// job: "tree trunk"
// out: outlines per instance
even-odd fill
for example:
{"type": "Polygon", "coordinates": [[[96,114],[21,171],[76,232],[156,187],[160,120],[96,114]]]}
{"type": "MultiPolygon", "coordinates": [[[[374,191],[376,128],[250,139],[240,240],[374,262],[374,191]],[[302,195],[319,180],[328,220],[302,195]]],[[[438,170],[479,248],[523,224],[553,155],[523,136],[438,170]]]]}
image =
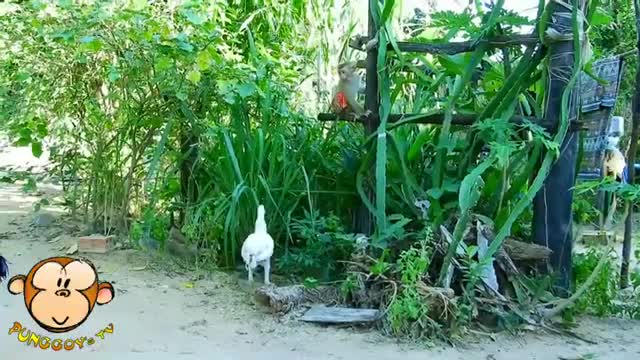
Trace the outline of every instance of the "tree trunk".
{"type": "MultiPolygon", "coordinates": [[[[630,145],[627,154],[627,162],[628,182],[632,184],[635,182],[635,158],[640,128],[640,61],[638,61],[636,68],[636,86],[633,99],[632,130],[630,141],[630,145]]],[[[626,288],[629,284],[629,268],[632,240],[632,229],[633,203],[629,200],[625,200],[625,206],[627,215],[625,221],[623,248],[623,255],[620,278],[621,288],[626,288]]],[[[636,19],[636,31],[637,40],[636,44],[638,55],[640,57],[640,0],[634,0],[634,4],[636,19]]]]}
{"type": "Polygon", "coordinates": [[[180,130],[180,150],[181,154],[180,175],[181,195],[183,204],[180,208],[178,229],[184,224],[186,208],[197,199],[197,190],[193,176],[192,172],[194,164],[197,160],[197,137],[193,128],[193,124],[190,125],[184,120],[180,130]]]}
{"type": "MultiPolygon", "coordinates": [[[[379,106],[377,64],[377,47],[373,47],[367,52],[366,65],[366,83],[365,110],[370,110],[373,115],[366,120],[364,125],[366,135],[369,135],[376,131],[379,125],[379,118],[378,116],[379,106]]],[[[374,229],[373,225],[374,221],[373,217],[366,205],[362,204],[357,212],[357,231],[368,235],[372,235],[374,229]]],[[[377,31],[372,12],[373,10],[369,4],[368,29],[368,35],[369,39],[373,39],[376,35],[377,31]]],[[[370,189],[366,189],[368,195],[371,202],[374,203],[374,192],[370,189]]],[[[374,178],[374,169],[372,166],[369,176],[374,178]]]]}
{"type": "MultiPolygon", "coordinates": [[[[560,156],[552,167],[543,187],[536,195],[534,201],[533,230],[534,241],[539,244],[550,248],[553,252],[550,257],[550,264],[557,277],[557,287],[559,295],[567,296],[570,288],[572,260],[572,211],[573,193],[571,189],[575,183],[575,176],[578,147],[579,132],[570,127],[560,149],[560,156]]],[[[558,124],[561,117],[562,105],[562,95],[566,89],[573,69],[575,56],[573,39],[552,42],[549,44],[548,87],[546,94],[544,117],[545,121],[554,124],[558,124]]],[[[572,10],[555,2],[548,3],[552,15],[548,26],[562,35],[573,35],[573,29],[572,10]]],[[[568,122],[576,120],[578,105],[578,91],[572,90],[569,97],[568,122]]],[[[579,0],[578,5],[580,10],[584,9],[584,0],[579,0]]]]}

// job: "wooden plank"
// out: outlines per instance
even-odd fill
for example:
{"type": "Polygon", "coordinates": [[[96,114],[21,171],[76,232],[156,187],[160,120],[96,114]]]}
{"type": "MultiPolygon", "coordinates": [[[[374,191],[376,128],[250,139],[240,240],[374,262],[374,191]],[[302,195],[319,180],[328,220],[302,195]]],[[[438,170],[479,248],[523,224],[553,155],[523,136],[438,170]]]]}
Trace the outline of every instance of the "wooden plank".
{"type": "Polygon", "coordinates": [[[372,322],[378,320],[380,311],[376,309],[363,309],[355,308],[333,307],[327,307],[324,305],[317,305],[312,307],[300,318],[301,321],[319,323],[339,323],[343,324],[348,323],[361,323],[372,322]]]}

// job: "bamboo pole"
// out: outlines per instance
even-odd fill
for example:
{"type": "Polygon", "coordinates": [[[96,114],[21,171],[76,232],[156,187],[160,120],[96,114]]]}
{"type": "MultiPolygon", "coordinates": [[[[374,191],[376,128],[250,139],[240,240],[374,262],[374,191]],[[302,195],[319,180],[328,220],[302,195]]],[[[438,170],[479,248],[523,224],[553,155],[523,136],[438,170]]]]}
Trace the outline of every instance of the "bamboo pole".
{"type": "MultiPolygon", "coordinates": [[[[632,116],[632,131],[629,148],[627,154],[628,182],[632,184],[635,182],[635,158],[640,128],[640,62],[637,62],[636,71],[636,86],[632,104],[633,111],[632,116]]],[[[632,231],[633,203],[629,200],[625,200],[625,211],[627,215],[625,221],[622,261],[620,279],[621,288],[626,288],[629,284],[629,267],[632,242],[632,231]]],[[[634,0],[634,4],[636,20],[636,35],[637,39],[636,44],[636,50],[640,59],[640,0],[634,0]]]]}

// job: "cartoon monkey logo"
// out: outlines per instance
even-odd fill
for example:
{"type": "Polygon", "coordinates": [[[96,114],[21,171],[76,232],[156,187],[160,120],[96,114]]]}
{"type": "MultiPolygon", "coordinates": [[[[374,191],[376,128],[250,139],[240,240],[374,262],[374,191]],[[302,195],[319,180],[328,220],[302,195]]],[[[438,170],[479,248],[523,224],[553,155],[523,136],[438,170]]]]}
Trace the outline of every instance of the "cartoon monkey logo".
{"type": "Polygon", "coordinates": [[[17,275],[11,278],[8,283],[8,290],[12,295],[24,294],[25,306],[34,320],[45,330],[55,333],[63,333],[73,330],[83,323],[89,316],[96,304],[103,305],[113,300],[115,293],[113,286],[108,282],[99,282],[97,272],[92,262],[66,257],[53,257],[41,261],[34,265],[27,275],[17,275]]]}

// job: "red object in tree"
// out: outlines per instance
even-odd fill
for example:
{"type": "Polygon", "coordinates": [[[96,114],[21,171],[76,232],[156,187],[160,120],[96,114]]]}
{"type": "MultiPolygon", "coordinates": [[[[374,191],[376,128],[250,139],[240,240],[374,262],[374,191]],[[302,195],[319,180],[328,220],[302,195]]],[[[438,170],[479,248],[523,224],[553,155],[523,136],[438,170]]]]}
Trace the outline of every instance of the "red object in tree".
{"type": "Polygon", "coordinates": [[[344,110],[345,109],[348,107],[348,103],[345,95],[344,92],[338,92],[336,95],[336,100],[339,107],[344,110]]]}

